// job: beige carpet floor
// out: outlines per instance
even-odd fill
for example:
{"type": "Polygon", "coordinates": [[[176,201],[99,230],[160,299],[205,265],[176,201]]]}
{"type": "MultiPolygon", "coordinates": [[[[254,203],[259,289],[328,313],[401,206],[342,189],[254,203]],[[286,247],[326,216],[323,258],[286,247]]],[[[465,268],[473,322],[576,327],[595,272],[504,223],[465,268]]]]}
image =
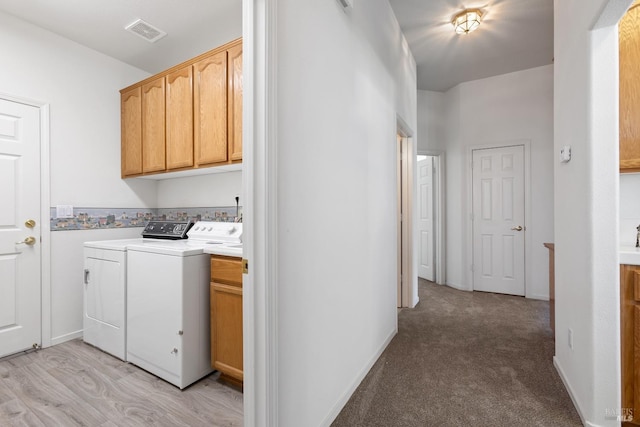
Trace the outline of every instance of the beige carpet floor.
{"type": "Polygon", "coordinates": [[[581,420],[553,364],[554,344],[549,323],[548,302],[527,299],[520,297],[478,292],[466,292],[420,280],[419,287],[420,303],[413,309],[404,309],[399,312],[398,333],[365,378],[332,425],[336,427],[465,426],[542,426],[546,427],[581,426],[581,420]]]}

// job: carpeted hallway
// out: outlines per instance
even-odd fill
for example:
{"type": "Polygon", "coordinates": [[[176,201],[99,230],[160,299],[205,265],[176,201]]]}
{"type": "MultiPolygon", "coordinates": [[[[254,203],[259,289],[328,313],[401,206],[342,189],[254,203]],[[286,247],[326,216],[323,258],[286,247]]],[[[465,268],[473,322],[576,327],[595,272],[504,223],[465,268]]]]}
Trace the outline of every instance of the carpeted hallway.
{"type": "Polygon", "coordinates": [[[460,291],[419,279],[420,302],[415,309],[405,309],[399,312],[398,333],[365,378],[335,421],[332,427],[477,426],[582,426],[581,420],[553,365],[554,343],[549,325],[548,302],[488,293],[460,291]]]}

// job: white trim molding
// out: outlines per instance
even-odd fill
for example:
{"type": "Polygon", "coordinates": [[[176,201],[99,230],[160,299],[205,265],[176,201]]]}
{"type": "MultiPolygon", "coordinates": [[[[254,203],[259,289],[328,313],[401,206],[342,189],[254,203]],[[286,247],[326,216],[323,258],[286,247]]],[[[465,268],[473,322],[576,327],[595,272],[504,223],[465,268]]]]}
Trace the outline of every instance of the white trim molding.
{"type": "Polygon", "coordinates": [[[278,335],[277,262],[278,258],[277,237],[277,75],[276,31],[277,0],[243,0],[243,71],[244,79],[243,98],[243,187],[245,204],[244,209],[244,256],[249,262],[249,272],[243,280],[244,338],[244,427],[278,427],[278,335]]]}

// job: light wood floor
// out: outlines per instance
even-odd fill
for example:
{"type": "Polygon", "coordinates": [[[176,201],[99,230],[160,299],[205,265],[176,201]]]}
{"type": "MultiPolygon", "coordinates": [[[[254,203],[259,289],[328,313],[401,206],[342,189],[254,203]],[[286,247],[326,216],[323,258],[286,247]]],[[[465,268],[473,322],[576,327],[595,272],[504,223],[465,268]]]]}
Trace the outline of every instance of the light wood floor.
{"type": "Polygon", "coordinates": [[[79,340],[74,340],[59,345],[10,358],[0,359],[0,426],[98,426],[102,427],[143,426],[241,426],[243,418],[242,392],[217,381],[217,372],[182,390],[131,364],[123,362],[79,340]]]}

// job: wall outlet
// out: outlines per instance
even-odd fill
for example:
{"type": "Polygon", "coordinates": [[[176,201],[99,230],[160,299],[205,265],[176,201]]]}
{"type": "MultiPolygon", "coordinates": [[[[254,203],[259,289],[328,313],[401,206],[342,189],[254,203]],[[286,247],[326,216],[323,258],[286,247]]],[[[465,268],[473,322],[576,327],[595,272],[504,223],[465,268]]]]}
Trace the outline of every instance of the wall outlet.
{"type": "Polygon", "coordinates": [[[560,160],[562,163],[566,163],[570,161],[571,159],[571,146],[567,145],[561,147],[560,154],[560,160]]]}
{"type": "Polygon", "coordinates": [[[569,328],[568,331],[568,345],[570,349],[573,349],[573,332],[571,328],[569,328]]]}

